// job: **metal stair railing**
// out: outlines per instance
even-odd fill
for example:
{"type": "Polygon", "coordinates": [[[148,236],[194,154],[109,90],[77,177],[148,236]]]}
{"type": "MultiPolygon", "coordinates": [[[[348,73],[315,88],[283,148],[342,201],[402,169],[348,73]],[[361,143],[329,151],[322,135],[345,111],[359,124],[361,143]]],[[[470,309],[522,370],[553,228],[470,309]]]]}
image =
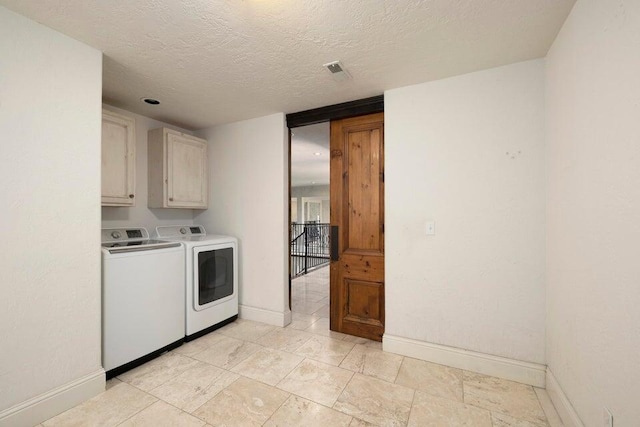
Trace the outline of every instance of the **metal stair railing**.
{"type": "Polygon", "coordinates": [[[301,224],[291,223],[291,258],[290,263],[291,269],[290,273],[292,278],[300,276],[329,263],[330,258],[329,247],[329,228],[330,224],[310,222],[301,224]]]}

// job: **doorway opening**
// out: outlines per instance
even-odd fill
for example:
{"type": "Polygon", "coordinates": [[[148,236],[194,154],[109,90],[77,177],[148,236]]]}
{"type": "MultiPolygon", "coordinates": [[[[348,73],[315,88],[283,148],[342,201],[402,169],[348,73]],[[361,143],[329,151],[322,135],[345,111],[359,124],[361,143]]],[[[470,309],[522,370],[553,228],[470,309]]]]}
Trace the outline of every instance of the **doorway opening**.
{"type": "Polygon", "coordinates": [[[330,286],[329,273],[329,233],[330,221],[329,160],[330,122],[323,122],[292,129],[290,137],[290,183],[290,269],[291,285],[290,294],[293,317],[297,324],[312,323],[324,318],[328,326],[330,286]]]}
{"type": "Polygon", "coordinates": [[[294,328],[319,332],[342,339],[358,337],[381,341],[384,328],[384,99],[381,96],[287,115],[290,143],[289,187],[290,193],[290,267],[289,294],[294,328]],[[327,329],[321,332],[313,328],[327,329]]]}

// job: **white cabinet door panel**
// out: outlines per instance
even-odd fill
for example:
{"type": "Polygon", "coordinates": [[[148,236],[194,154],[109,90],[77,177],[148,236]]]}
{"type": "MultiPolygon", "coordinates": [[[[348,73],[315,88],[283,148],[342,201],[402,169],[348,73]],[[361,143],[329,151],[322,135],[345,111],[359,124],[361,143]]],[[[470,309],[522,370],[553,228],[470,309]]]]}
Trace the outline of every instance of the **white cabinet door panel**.
{"type": "Polygon", "coordinates": [[[149,183],[149,189],[148,206],[152,208],[172,208],[207,209],[208,189],[208,148],[207,141],[166,128],[160,128],[149,131],[148,161],[149,183]]]}
{"type": "Polygon", "coordinates": [[[199,207],[206,206],[206,188],[207,176],[206,172],[207,160],[206,146],[200,142],[188,139],[183,136],[168,134],[168,165],[167,169],[168,173],[168,194],[169,198],[168,203],[169,206],[190,206],[199,207]]]}
{"type": "Polygon", "coordinates": [[[104,110],[102,124],[102,158],[101,162],[102,172],[102,205],[109,206],[133,206],[135,202],[135,127],[133,119],[104,110]]]}

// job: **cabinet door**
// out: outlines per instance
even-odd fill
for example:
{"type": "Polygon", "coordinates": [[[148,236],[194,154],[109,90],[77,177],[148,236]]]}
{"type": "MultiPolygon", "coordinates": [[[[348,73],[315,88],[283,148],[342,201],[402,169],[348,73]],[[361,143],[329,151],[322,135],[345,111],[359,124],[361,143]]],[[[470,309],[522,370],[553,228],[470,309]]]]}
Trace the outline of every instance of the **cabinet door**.
{"type": "Polygon", "coordinates": [[[167,136],[167,207],[207,208],[207,143],[183,135],[169,134],[167,136]]]}
{"type": "Polygon", "coordinates": [[[105,110],[103,114],[102,125],[102,206],[133,206],[135,202],[135,137],[134,120],[105,110]]]}

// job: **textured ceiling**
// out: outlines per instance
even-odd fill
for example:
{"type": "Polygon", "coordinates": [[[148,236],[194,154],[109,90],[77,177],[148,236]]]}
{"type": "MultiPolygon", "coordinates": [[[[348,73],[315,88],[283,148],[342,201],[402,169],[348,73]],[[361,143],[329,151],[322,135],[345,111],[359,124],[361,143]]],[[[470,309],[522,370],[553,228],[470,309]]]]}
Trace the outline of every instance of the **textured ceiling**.
{"type": "Polygon", "coordinates": [[[381,94],[384,90],[544,56],[575,1],[571,0],[225,0],[0,0],[0,4],[104,51],[104,101],[115,106],[192,129],[284,111],[288,113],[381,94]],[[340,59],[354,79],[336,83],[321,64],[340,59]],[[146,106],[138,100],[144,96],[156,97],[163,102],[159,107],[146,106]]]}
{"type": "Polygon", "coordinates": [[[329,122],[328,122],[292,129],[291,148],[291,182],[293,187],[315,185],[328,185],[330,176],[329,171],[329,165],[330,161],[329,156],[330,126],[329,122]]]}

